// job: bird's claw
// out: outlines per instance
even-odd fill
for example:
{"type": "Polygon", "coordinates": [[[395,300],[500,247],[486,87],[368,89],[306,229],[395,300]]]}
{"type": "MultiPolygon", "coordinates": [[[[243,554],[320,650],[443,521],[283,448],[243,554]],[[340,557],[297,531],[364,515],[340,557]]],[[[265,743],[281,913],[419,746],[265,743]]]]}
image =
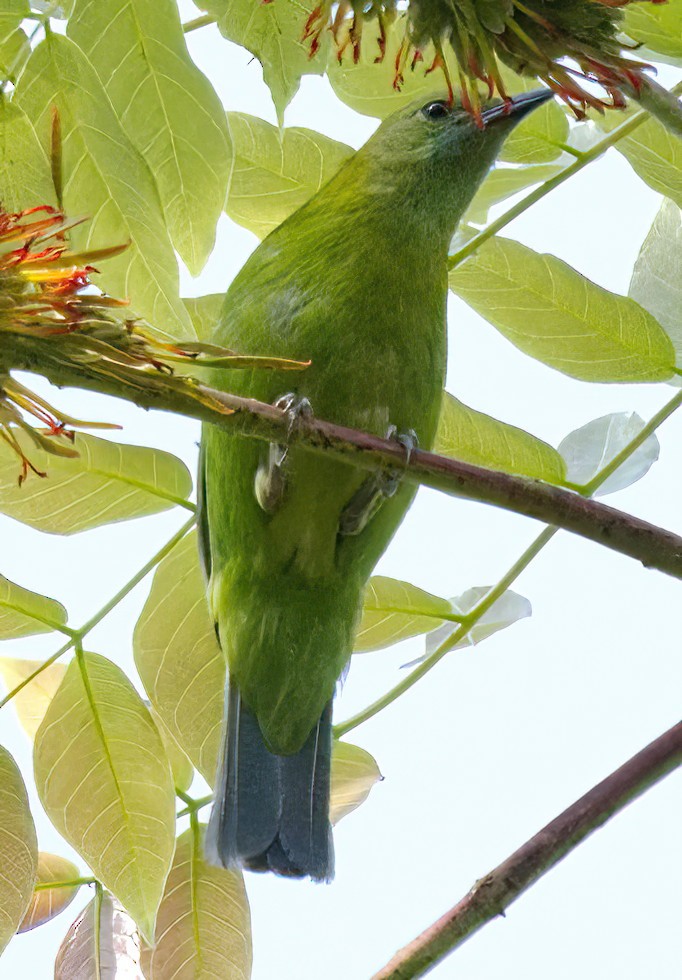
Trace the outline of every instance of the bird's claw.
{"type": "MultiPolygon", "coordinates": [[[[286,465],[289,448],[287,444],[269,443],[267,461],[260,464],[256,472],[254,490],[259,506],[268,514],[274,513],[283,501],[287,488],[286,465]]],[[[301,419],[310,419],[313,415],[312,407],[308,399],[290,392],[281,396],[274,402],[274,406],[284,411],[288,416],[287,435],[289,438],[301,419]]]]}

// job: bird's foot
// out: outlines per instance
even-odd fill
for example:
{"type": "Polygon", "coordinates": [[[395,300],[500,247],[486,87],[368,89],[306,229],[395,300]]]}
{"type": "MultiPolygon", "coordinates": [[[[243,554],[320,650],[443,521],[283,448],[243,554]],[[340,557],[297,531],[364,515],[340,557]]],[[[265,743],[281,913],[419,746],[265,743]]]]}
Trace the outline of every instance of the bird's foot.
{"type": "MultiPolygon", "coordinates": [[[[282,503],[287,488],[286,465],[289,447],[285,444],[269,443],[267,459],[259,465],[255,476],[254,489],[257,501],[262,509],[269,514],[274,513],[282,503]]],[[[285,411],[288,417],[288,434],[290,435],[300,420],[311,418],[313,414],[311,405],[308,399],[292,393],[287,393],[276,400],[273,405],[285,411]]]]}
{"type": "MultiPolygon", "coordinates": [[[[390,469],[380,470],[368,477],[361,485],[341,512],[339,523],[339,534],[346,536],[357,535],[362,532],[380,508],[384,500],[394,496],[402,480],[402,470],[392,467],[390,469]]],[[[413,429],[399,435],[396,427],[391,424],[385,438],[396,441],[405,448],[405,463],[409,463],[413,451],[418,445],[418,438],[413,429]]]]}

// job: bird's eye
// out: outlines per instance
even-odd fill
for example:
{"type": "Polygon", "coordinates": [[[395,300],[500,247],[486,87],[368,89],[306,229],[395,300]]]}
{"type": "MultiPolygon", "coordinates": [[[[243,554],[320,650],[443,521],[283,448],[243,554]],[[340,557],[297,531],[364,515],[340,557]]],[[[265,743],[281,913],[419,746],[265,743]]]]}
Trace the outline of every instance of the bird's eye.
{"type": "Polygon", "coordinates": [[[450,105],[445,101],[440,100],[429,103],[423,107],[421,111],[425,118],[432,121],[440,120],[447,117],[450,113],[450,105]]]}

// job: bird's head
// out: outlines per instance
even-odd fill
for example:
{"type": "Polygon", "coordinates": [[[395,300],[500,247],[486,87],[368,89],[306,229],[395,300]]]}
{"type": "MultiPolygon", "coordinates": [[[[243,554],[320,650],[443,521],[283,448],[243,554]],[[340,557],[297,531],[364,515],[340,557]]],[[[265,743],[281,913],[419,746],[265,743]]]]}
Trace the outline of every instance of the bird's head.
{"type": "Polygon", "coordinates": [[[356,156],[365,172],[371,193],[379,198],[391,194],[401,210],[408,209],[432,223],[444,224],[451,233],[498,155],[504,141],[516,125],[529,113],[552,97],[553,93],[546,88],[518,95],[506,102],[496,102],[484,107],[478,123],[460,104],[438,99],[411,105],[388,117],[356,156]]]}

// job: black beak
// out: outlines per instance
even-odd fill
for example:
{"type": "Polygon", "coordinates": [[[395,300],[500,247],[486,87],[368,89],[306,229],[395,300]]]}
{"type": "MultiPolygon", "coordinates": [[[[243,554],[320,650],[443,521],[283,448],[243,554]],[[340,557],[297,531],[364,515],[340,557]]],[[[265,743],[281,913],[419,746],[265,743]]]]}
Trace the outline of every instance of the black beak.
{"type": "Polygon", "coordinates": [[[553,97],[554,93],[548,89],[538,89],[533,91],[515,96],[509,101],[492,106],[482,112],[482,119],[484,126],[505,119],[519,121],[526,115],[553,97]]]}

